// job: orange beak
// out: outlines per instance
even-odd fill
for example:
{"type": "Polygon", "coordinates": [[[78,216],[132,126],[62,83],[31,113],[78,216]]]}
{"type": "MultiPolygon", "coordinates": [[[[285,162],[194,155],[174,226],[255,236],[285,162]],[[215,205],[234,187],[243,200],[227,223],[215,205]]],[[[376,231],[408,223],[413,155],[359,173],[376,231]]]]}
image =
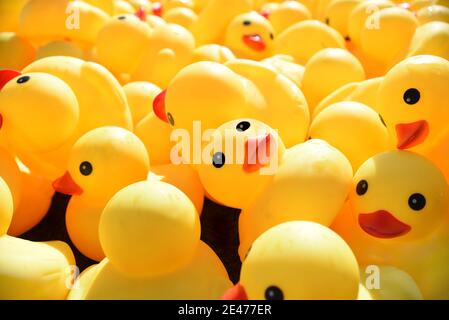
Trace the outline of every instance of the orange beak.
{"type": "Polygon", "coordinates": [[[13,70],[1,70],[0,73],[0,90],[4,89],[3,88],[9,81],[22,74],[23,73],[13,70]]]}
{"type": "Polygon", "coordinates": [[[248,298],[245,290],[243,286],[239,284],[237,284],[226,292],[221,298],[221,300],[248,300],[248,298]]]}
{"type": "Polygon", "coordinates": [[[396,125],[396,131],[398,143],[397,146],[398,149],[403,150],[411,148],[420,144],[425,140],[429,132],[429,126],[426,120],[422,120],[413,123],[401,124],[396,125]]]}
{"type": "Polygon", "coordinates": [[[135,14],[135,16],[137,16],[141,21],[145,22],[146,20],[146,12],[144,8],[142,7],[141,6],[135,14]]]}
{"type": "Polygon", "coordinates": [[[80,195],[84,192],[83,191],[75,182],[68,171],[64,174],[64,175],[53,182],[53,187],[56,192],[67,195],[80,195]]]}
{"type": "Polygon", "coordinates": [[[392,214],[384,210],[380,210],[375,212],[367,214],[359,214],[358,219],[359,225],[364,231],[372,236],[379,238],[385,239],[389,239],[397,237],[404,235],[410,231],[411,227],[397,219],[392,214]]]}
{"type": "Polygon", "coordinates": [[[163,9],[163,7],[161,3],[159,2],[155,2],[157,3],[154,3],[152,7],[152,11],[153,15],[157,16],[162,17],[163,9]]]}
{"type": "Polygon", "coordinates": [[[245,157],[243,166],[243,170],[248,173],[252,173],[257,171],[264,166],[268,164],[272,157],[276,149],[275,147],[270,144],[275,143],[275,141],[271,133],[270,133],[263,136],[249,139],[245,142],[245,157]]]}
{"type": "Polygon", "coordinates": [[[257,34],[253,34],[255,35],[247,35],[243,36],[243,41],[247,46],[256,51],[261,51],[265,50],[266,46],[266,45],[261,36],[257,34]]]}
{"type": "Polygon", "coordinates": [[[164,90],[157,96],[153,102],[153,110],[156,116],[163,121],[167,123],[169,123],[165,109],[165,104],[166,90],[164,90]]]}

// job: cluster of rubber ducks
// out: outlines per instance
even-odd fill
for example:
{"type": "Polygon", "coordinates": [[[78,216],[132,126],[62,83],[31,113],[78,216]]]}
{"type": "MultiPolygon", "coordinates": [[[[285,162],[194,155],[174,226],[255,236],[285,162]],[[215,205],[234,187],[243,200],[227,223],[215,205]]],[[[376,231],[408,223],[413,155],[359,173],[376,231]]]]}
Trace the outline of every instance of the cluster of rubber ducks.
{"type": "Polygon", "coordinates": [[[449,106],[446,98],[449,85],[449,2],[445,0],[302,0],[296,1],[262,0],[0,0],[0,299],[363,299],[449,299],[449,106]],[[233,285],[218,255],[201,240],[200,218],[205,196],[223,206],[241,209],[239,220],[240,255],[242,266],[239,283],[233,285]],[[178,128],[194,136],[193,122],[199,121],[203,129],[214,129],[216,139],[244,140],[244,160],[238,164],[229,149],[212,150],[207,162],[191,163],[185,149],[177,153],[185,161],[176,165],[172,160],[176,141],[170,138],[178,128]],[[62,241],[34,242],[19,238],[45,218],[55,192],[71,196],[66,212],[66,226],[71,241],[82,254],[98,263],[77,274],[75,256],[68,245],[62,241]],[[269,149],[263,162],[247,146],[269,149]],[[373,286],[368,270],[377,270],[378,284],[373,286]],[[267,175],[260,172],[273,166],[275,170],[267,175]]]}

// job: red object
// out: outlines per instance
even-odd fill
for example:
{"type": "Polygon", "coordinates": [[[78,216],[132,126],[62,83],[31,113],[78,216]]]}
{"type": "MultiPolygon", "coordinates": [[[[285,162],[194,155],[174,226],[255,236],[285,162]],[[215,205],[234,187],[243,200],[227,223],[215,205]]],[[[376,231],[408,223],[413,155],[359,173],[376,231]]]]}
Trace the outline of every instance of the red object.
{"type": "Polygon", "coordinates": [[[3,118],[1,114],[0,115],[0,130],[2,128],[3,122],[3,118]]]}
{"type": "Polygon", "coordinates": [[[165,109],[165,104],[166,90],[163,90],[155,99],[153,102],[153,110],[156,116],[163,121],[169,123],[165,109]]]}
{"type": "Polygon", "coordinates": [[[146,21],[146,17],[147,17],[145,9],[142,7],[140,7],[135,14],[140,20],[144,22],[146,21]]]}
{"type": "Polygon", "coordinates": [[[397,219],[392,214],[384,210],[380,210],[375,212],[367,214],[359,214],[358,219],[359,224],[362,229],[367,233],[373,236],[378,238],[389,239],[397,237],[404,235],[410,231],[411,227],[397,219]]]}
{"type": "Polygon", "coordinates": [[[253,138],[248,139],[245,143],[245,157],[243,166],[243,170],[248,173],[256,172],[257,171],[264,166],[268,164],[276,148],[272,148],[271,143],[274,142],[272,134],[266,134],[265,136],[253,138]],[[262,155],[265,159],[261,159],[260,156],[262,155]]]}
{"type": "Polygon", "coordinates": [[[261,15],[267,19],[269,19],[270,13],[268,10],[263,10],[265,11],[260,12],[260,16],[261,15]]]}
{"type": "Polygon", "coordinates": [[[9,81],[22,74],[23,73],[13,70],[1,70],[0,73],[0,90],[4,89],[3,88],[9,81]]]}
{"type": "Polygon", "coordinates": [[[68,195],[80,195],[84,192],[83,191],[75,182],[68,171],[63,176],[54,181],[52,185],[53,185],[54,190],[60,193],[68,195]]]}
{"type": "Polygon", "coordinates": [[[261,51],[265,50],[266,46],[266,45],[261,36],[257,34],[253,34],[255,35],[247,35],[243,36],[243,41],[247,46],[256,51],[261,51]]]}
{"type": "Polygon", "coordinates": [[[397,148],[401,150],[408,149],[420,144],[425,140],[429,132],[429,126],[426,120],[422,120],[416,122],[404,124],[400,124],[396,125],[396,131],[398,143],[397,148]]]}
{"type": "Polygon", "coordinates": [[[237,284],[226,292],[221,298],[221,300],[248,300],[248,298],[245,290],[242,285],[238,284],[237,284]]]}
{"type": "Polygon", "coordinates": [[[153,14],[157,16],[162,17],[163,9],[163,7],[161,3],[157,2],[153,4],[152,9],[153,14]]]}

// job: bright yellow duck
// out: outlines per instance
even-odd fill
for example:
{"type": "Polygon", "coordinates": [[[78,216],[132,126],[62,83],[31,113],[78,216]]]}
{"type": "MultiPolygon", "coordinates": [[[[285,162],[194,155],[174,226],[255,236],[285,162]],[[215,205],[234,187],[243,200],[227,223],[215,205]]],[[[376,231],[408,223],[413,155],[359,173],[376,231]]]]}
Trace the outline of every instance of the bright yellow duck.
{"type": "Polygon", "coordinates": [[[146,181],[131,185],[118,192],[108,203],[102,215],[99,229],[101,243],[107,257],[97,266],[84,275],[87,279],[81,278],[79,292],[73,292],[74,298],[81,299],[218,299],[231,285],[225,270],[219,259],[209,247],[200,241],[200,222],[195,208],[187,196],[178,189],[166,183],[157,181],[146,181]]]}
{"type": "Polygon", "coordinates": [[[349,246],[333,231],[317,223],[302,221],[291,221],[276,226],[261,234],[248,251],[242,265],[240,283],[226,293],[222,298],[226,300],[354,300],[358,297],[359,285],[359,269],[356,259],[349,246]]]}
{"type": "Polygon", "coordinates": [[[7,185],[4,180],[0,177],[0,281],[2,285],[0,287],[0,299],[5,300],[19,300],[23,299],[27,300],[32,299],[40,300],[45,299],[65,299],[68,293],[72,279],[71,268],[75,268],[74,257],[68,245],[62,242],[55,241],[38,243],[16,238],[6,235],[10,223],[13,215],[13,205],[12,196],[7,185]]]}
{"type": "Polygon", "coordinates": [[[93,260],[99,261],[105,257],[99,241],[98,232],[98,227],[102,211],[109,200],[117,191],[135,182],[146,180],[149,169],[149,159],[144,145],[133,133],[118,127],[101,127],[88,132],[75,143],[70,154],[67,171],[62,177],[56,180],[53,185],[57,192],[73,196],[69,203],[66,215],[66,225],[71,240],[82,253],[93,260]]]}
{"type": "Polygon", "coordinates": [[[255,60],[260,60],[268,57],[272,55],[273,42],[275,37],[274,30],[270,22],[260,14],[254,11],[239,15],[232,20],[227,29],[225,39],[225,45],[229,47],[239,58],[243,58],[255,60]]]}
{"type": "Polygon", "coordinates": [[[412,39],[410,47],[408,52],[408,56],[425,55],[432,55],[441,57],[447,60],[449,59],[449,23],[436,21],[427,23],[417,28],[415,34],[412,39]]]}
{"type": "Polygon", "coordinates": [[[312,16],[308,8],[303,4],[301,2],[288,0],[280,3],[269,3],[270,7],[265,9],[262,8],[261,13],[264,16],[269,20],[277,34],[279,34],[286,29],[292,25],[301,21],[311,19],[312,16]]]}

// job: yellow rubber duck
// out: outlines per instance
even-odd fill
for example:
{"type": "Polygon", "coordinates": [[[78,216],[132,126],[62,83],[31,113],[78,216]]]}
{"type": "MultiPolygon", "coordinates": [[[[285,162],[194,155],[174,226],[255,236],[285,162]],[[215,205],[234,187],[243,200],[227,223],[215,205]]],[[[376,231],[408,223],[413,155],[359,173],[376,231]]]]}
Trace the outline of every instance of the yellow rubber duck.
{"type": "Polygon", "coordinates": [[[47,299],[51,300],[60,299],[65,299],[68,293],[73,278],[70,270],[75,266],[74,257],[68,245],[58,241],[37,243],[9,236],[6,234],[13,215],[13,202],[11,193],[7,185],[4,180],[0,177],[0,281],[2,284],[0,287],[0,299],[5,300],[20,300],[24,299],[28,300],[33,299],[40,300],[47,299]]]}
{"type": "Polygon", "coordinates": [[[19,27],[20,19],[20,15],[23,8],[29,0],[18,0],[14,1],[6,0],[0,0],[0,32],[17,32],[19,27]]]}
{"type": "Polygon", "coordinates": [[[330,105],[316,116],[312,122],[309,134],[312,138],[325,140],[333,146],[340,150],[348,159],[351,163],[353,170],[356,171],[359,167],[363,163],[374,155],[389,149],[389,142],[388,131],[379,114],[369,107],[359,102],[347,101],[343,101],[330,105]]]}
{"type": "Polygon", "coordinates": [[[36,55],[36,50],[34,46],[25,38],[20,36],[15,33],[9,32],[0,32],[0,59],[3,70],[4,69],[21,70],[35,59],[36,55]]]}
{"type": "Polygon", "coordinates": [[[273,43],[275,35],[274,30],[270,22],[260,14],[254,11],[239,15],[233,19],[226,30],[225,41],[225,45],[229,47],[239,58],[243,58],[255,60],[261,60],[268,57],[272,54],[273,43]]]}
{"type": "Polygon", "coordinates": [[[345,40],[336,30],[317,20],[305,20],[289,27],[276,37],[274,44],[274,54],[285,54],[293,56],[296,63],[303,65],[318,51],[325,48],[345,48],[345,40]],[[301,46],[297,45],[301,42],[301,46]]]}
{"type": "Polygon", "coordinates": [[[405,9],[397,7],[392,7],[379,10],[375,12],[367,18],[364,25],[361,29],[360,38],[360,43],[356,42],[351,36],[351,41],[355,47],[366,70],[369,77],[382,76],[393,66],[400,61],[405,58],[412,38],[418,25],[418,21],[413,13],[405,9]]]}
{"type": "Polygon", "coordinates": [[[198,16],[198,20],[191,26],[191,30],[196,40],[197,46],[208,44],[222,44],[224,41],[226,29],[231,21],[238,15],[252,10],[252,0],[209,0],[201,11],[198,16]]]}
{"type": "Polygon", "coordinates": [[[379,90],[379,112],[385,120],[391,136],[396,138],[396,145],[398,149],[409,149],[423,153],[445,140],[447,135],[448,131],[443,119],[447,117],[447,109],[444,100],[449,82],[449,62],[442,58],[429,55],[409,57],[398,64],[388,72],[381,84],[379,90]]]}
{"type": "Polygon", "coordinates": [[[132,73],[132,77],[133,81],[147,81],[165,89],[174,76],[184,67],[190,63],[192,58],[195,47],[195,40],[192,34],[186,29],[181,26],[173,24],[165,24],[167,25],[157,27],[151,32],[149,40],[140,60],[132,73]]]}
{"type": "Polygon", "coordinates": [[[314,139],[293,147],[287,150],[281,160],[278,168],[271,182],[259,195],[249,208],[244,208],[240,216],[239,223],[240,244],[239,253],[242,259],[254,240],[261,234],[270,228],[281,223],[294,220],[312,221],[327,226],[331,225],[333,221],[343,206],[350,190],[352,182],[352,171],[351,164],[341,152],[322,140],[314,139]]]}
{"type": "Polygon", "coordinates": [[[248,251],[242,265],[240,283],[226,293],[222,298],[227,300],[354,300],[358,297],[359,285],[359,269],[356,259],[349,246],[333,231],[317,223],[302,221],[290,221],[276,226],[266,231],[256,240],[248,251]]]}
{"type": "Polygon", "coordinates": [[[151,33],[151,29],[149,25],[134,15],[130,14],[123,14],[114,17],[109,20],[99,32],[97,37],[95,46],[97,54],[98,62],[107,67],[113,74],[129,73],[133,72],[142,58],[145,49],[150,39],[151,33]],[[123,57],[129,57],[130,55],[134,59],[123,59],[123,57]],[[110,48],[116,48],[113,50],[110,48]]]}
{"type": "Polygon", "coordinates": [[[221,63],[225,63],[236,58],[233,52],[227,47],[215,44],[210,44],[208,45],[204,45],[196,48],[193,54],[192,63],[196,62],[207,61],[221,63]]]}
{"type": "Polygon", "coordinates": [[[172,185],[157,181],[144,181],[129,186],[118,192],[108,203],[102,215],[99,230],[101,242],[107,257],[100,264],[84,275],[87,279],[80,278],[80,292],[75,296],[79,299],[218,299],[231,285],[225,270],[219,259],[212,250],[200,241],[200,225],[199,218],[194,206],[185,194],[172,185]],[[118,233],[124,237],[118,238],[118,233]]]}
{"type": "Polygon", "coordinates": [[[430,5],[432,6],[428,6],[421,9],[416,12],[416,16],[420,24],[423,25],[429,22],[438,21],[449,23],[449,8],[445,6],[441,5],[430,5]]]}
{"type": "Polygon", "coordinates": [[[305,20],[311,19],[312,16],[308,8],[299,1],[292,1],[291,0],[277,3],[268,10],[262,10],[262,15],[268,18],[274,29],[277,34],[279,34],[286,29],[292,25],[298,22],[305,20]]]}
{"type": "Polygon", "coordinates": [[[247,208],[267,186],[272,181],[285,149],[284,144],[278,136],[277,132],[261,122],[253,119],[238,119],[224,124],[218,128],[203,146],[203,157],[200,164],[195,166],[204,187],[209,196],[218,202],[228,207],[241,208],[247,208]]]}
{"type": "Polygon", "coordinates": [[[348,24],[349,18],[353,10],[356,6],[362,2],[361,0],[333,0],[325,7],[324,12],[324,22],[331,27],[338,31],[345,39],[345,40],[349,40],[348,28],[348,24]]]}
{"type": "Polygon", "coordinates": [[[304,74],[302,79],[301,88],[307,99],[310,112],[313,114],[315,107],[327,96],[339,88],[349,83],[358,82],[365,80],[365,72],[363,67],[359,60],[345,49],[331,48],[327,48],[319,51],[310,58],[305,66],[304,74]]]}
{"type": "Polygon", "coordinates": [[[434,22],[430,22],[418,27],[413,38],[408,52],[408,56],[425,55],[432,55],[441,57],[447,60],[449,59],[449,23],[436,21],[434,22]]]}
{"type": "Polygon", "coordinates": [[[20,73],[15,71],[4,70],[0,72],[1,83],[0,102],[0,129],[10,147],[19,154],[23,152],[45,154],[60,147],[74,135],[79,121],[79,105],[76,95],[66,82],[50,74],[33,72],[20,73]],[[53,134],[58,131],[58,135],[53,134]]]}
{"type": "Polygon", "coordinates": [[[109,18],[108,14],[102,10],[92,5],[82,1],[63,0],[59,1],[45,0],[30,0],[23,9],[20,18],[20,23],[19,30],[20,34],[38,45],[42,45],[50,41],[69,39],[73,41],[83,49],[91,47],[95,44],[97,34],[109,18]],[[45,24],[40,22],[44,15],[46,18],[45,24]]]}
{"type": "Polygon", "coordinates": [[[205,130],[220,127],[223,123],[239,118],[250,117],[264,122],[273,128],[279,129],[280,135],[286,146],[291,146],[305,140],[309,123],[309,114],[307,104],[302,93],[294,83],[274,69],[259,62],[247,60],[232,60],[224,65],[210,62],[200,62],[189,65],[176,75],[167,90],[160,95],[160,99],[156,99],[154,106],[155,114],[161,119],[175,127],[185,129],[192,133],[192,121],[201,121],[201,128],[205,130]]]}
{"type": "Polygon", "coordinates": [[[73,196],[69,203],[66,214],[66,225],[70,238],[77,248],[86,256],[99,262],[104,256],[98,237],[98,226],[103,209],[111,197],[119,190],[134,182],[146,180],[149,169],[149,159],[144,145],[133,133],[118,127],[101,127],[84,134],[74,145],[69,156],[67,171],[63,176],[53,182],[53,186],[57,192],[73,196]]]}
{"type": "Polygon", "coordinates": [[[33,173],[52,179],[61,175],[64,171],[68,155],[73,144],[81,135],[97,127],[110,125],[132,130],[132,123],[131,114],[122,88],[116,79],[105,68],[98,64],[69,57],[49,57],[35,62],[25,68],[22,75],[18,75],[6,84],[0,95],[0,113],[3,118],[3,127],[12,147],[17,150],[16,154],[33,173]],[[35,123],[48,124],[36,126],[35,123]],[[58,135],[53,134],[58,131],[58,135]]]}
{"type": "Polygon", "coordinates": [[[312,115],[313,119],[322,111],[329,106],[335,103],[345,101],[351,101],[358,102],[364,104],[377,111],[378,99],[378,95],[377,91],[383,79],[382,77],[378,77],[359,82],[351,83],[347,84],[336,90],[325,98],[316,106],[312,115]]]}
{"type": "Polygon", "coordinates": [[[123,88],[127,98],[128,104],[131,110],[131,115],[132,113],[134,127],[136,127],[139,122],[153,111],[152,105],[155,98],[162,90],[157,86],[151,83],[147,82],[133,82],[126,84],[123,88]]]}
{"type": "Polygon", "coordinates": [[[291,80],[301,89],[302,79],[304,74],[304,70],[305,70],[304,66],[298,64],[294,62],[294,58],[288,55],[279,54],[263,60],[261,62],[276,69],[276,71],[285,76],[291,80]]]}
{"type": "Polygon", "coordinates": [[[175,24],[177,24],[187,29],[191,29],[190,28],[195,22],[198,18],[197,14],[191,9],[183,7],[177,7],[166,11],[163,15],[164,20],[168,23],[175,24]]]}
{"type": "Polygon", "coordinates": [[[412,276],[422,293],[424,299],[447,299],[446,283],[449,276],[444,266],[449,258],[447,251],[447,236],[448,186],[440,170],[429,160],[421,155],[404,151],[389,151],[377,155],[365,162],[354,176],[354,186],[350,195],[350,206],[347,206],[332,227],[350,244],[360,264],[367,265],[387,265],[397,267],[412,276]]]}
{"type": "Polygon", "coordinates": [[[14,213],[7,233],[12,236],[19,236],[32,228],[39,223],[46,214],[50,206],[54,191],[51,185],[51,181],[35,175],[30,172],[25,166],[6,149],[0,147],[0,175],[8,185],[13,197],[14,209],[14,213]]]}

